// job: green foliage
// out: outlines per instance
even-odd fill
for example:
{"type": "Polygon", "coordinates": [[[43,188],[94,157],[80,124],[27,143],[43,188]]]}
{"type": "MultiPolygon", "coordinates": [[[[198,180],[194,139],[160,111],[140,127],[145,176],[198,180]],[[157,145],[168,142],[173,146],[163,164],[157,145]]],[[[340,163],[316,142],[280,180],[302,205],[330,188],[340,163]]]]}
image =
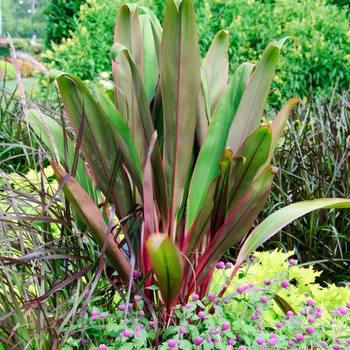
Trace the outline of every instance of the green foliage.
{"type": "MultiPolygon", "coordinates": [[[[111,0],[89,0],[79,7],[79,19],[75,21],[75,30],[69,33],[68,38],[62,37],[62,43],[59,45],[52,43],[52,49],[43,53],[42,58],[48,63],[50,68],[60,69],[64,71],[68,71],[78,76],[83,79],[94,79],[96,73],[100,74],[103,72],[111,72],[110,49],[113,44],[113,33],[118,10],[123,1],[119,0],[115,1],[111,0]]],[[[144,4],[144,1],[137,2],[144,4]]]]}
{"type": "MultiPolygon", "coordinates": [[[[350,105],[348,96],[335,94],[322,104],[316,98],[305,111],[295,111],[287,123],[287,127],[274,156],[274,162],[279,168],[271,194],[261,220],[279,207],[298,201],[326,197],[335,197],[348,198],[350,194],[349,169],[349,161],[350,105]]],[[[350,248],[349,244],[350,230],[350,219],[347,213],[322,212],[307,215],[282,230],[285,234],[274,237],[265,248],[277,246],[290,250],[294,249],[300,262],[307,262],[320,261],[316,266],[325,270],[320,279],[335,282],[342,279],[348,272],[348,261],[350,261],[350,248]]]]}
{"type": "MultiPolygon", "coordinates": [[[[10,50],[10,45],[8,40],[6,39],[1,39],[0,44],[0,56],[9,57],[11,57],[10,50]]],[[[21,38],[13,38],[11,39],[16,50],[22,51],[27,49],[29,45],[28,44],[26,40],[21,38]]]]}
{"type": "Polygon", "coordinates": [[[45,13],[47,16],[47,26],[46,45],[50,46],[52,41],[56,44],[60,44],[63,38],[69,38],[71,30],[73,30],[75,26],[74,17],[78,12],[80,8],[80,6],[85,0],[76,0],[72,1],[58,0],[60,1],[51,0],[49,6],[45,9],[45,13]]]}
{"type": "Polygon", "coordinates": [[[4,60],[0,60],[0,78],[1,80],[8,79],[14,79],[16,76],[15,70],[12,63],[8,62],[4,60]]]}
{"type": "MultiPolygon", "coordinates": [[[[270,100],[271,104],[279,106],[286,98],[297,96],[305,100],[312,93],[328,94],[337,85],[339,89],[347,89],[350,81],[349,57],[350,47],[350,35],[347,12],[333,5],[327,5],[325,0],[318,0],[311,2],[292,0],[277,0],[273,2],[266,2],[246,0],[242,1],[194,0],[202,58],[207,51],[212,40],[219,29],[227,29],[230,34],[229,56],[230,60],[230,73],[234,72],[243,61],[257,63],[264,49],[270,41],[294,34],[299,40],[299,46],[289,45],[284,56],[279,65],[272,87],[277,89],[270,100]]],[[[85,79],[92,79],[94,71],[98,73],[111,70],[109,62],[100,58],[100,52],[108,52],[112,40],[111,32],[118,4],[100,3],[100,0],[93,0],[80,13],[78,27],[72,35],[72,42],[53,47],[53,52],[46,55],[50,61],[55,62],[62,70],[71,72],[85,79]],[[96,46],[96,38],[103,38],[96,46]],[[96,27],[93,23],[100,23],[96,27]]],[[[148,5],[160,19],[165,5],[165,1],[146,1],[148,5]]]]}
{"type": "MultiPolygon", "coordinates": [[[[212,1],[205,2],[206,16],[203,20],[206,25],[210,23],[210,27],[198,25],[203,29],[199,36],[208,38],[216,33],[219,27],[228,29],[230,33],[230,43],[229,52],[231,69],[235,69],[243,61],[257,62],[264,48],[271,40],[293,34],[298,39],[299,43],[297,47],[293,45],[289,46],[277,69],[272,86],[278,88],[273,99],[282,100],[293,95],[302,98],[308,97],[311,91],[327,93],[333,90],[336,84],[343,89],[347,89],[350,81],[350,33],[348,25],[349,20],[346,10],[340,10],[335,6],[329,5],[323,0],[309,2],[294,0],[277,0],[272,3],[262,3],[258,1],[212,1]],[[215,21],[208,20],[215,17],[215,21]]],[[[208,43],[203,43],[203,49],[208,48],[208,43]]]]}

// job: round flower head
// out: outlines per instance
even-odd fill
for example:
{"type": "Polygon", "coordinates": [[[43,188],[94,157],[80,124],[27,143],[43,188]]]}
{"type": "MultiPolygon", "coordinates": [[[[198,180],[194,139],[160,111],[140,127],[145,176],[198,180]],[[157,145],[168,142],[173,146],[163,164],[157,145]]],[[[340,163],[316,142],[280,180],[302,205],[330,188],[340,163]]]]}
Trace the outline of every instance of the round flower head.
{"type": "Polygon", "coordinates": [[[197,337],[196,339],[195,337],[194,344],[199,346],[199,344],[200,346],[202,342],[202,338],[201,337],[197,337]]]}
{"type": "Polygon", "coordinates": [[[221,327],[223,331],[224,330],[229,330],[230,328],[230,323],[226,321],[226,322],[223,323],[221,327]]]}
{"type": "Polygon", "coordinates": [[[171,348],[176,348],[176,341],[174,339],[170,339],[168,342],[168,346],[171,348]]]}
{"type": "Polygon", "coordinates": [[[266,303],[268,302],[268,297],[267,296],[263,296],[260,298],[261,302],[266,303]]]}
{"type": "Polygon", "coordinates": [[[281,283],[281,287],[283,288],[287,288],[289,285],[289,281],[287,280],[283,280],[281,283]]]}
{"type": "Polygon", "coordinates": [[[289,262],[291,265],[296,265],[297,261],[293,259],[290,259],[289,262]]]}
{"type": "Polygon", "coordinates": [[[225,263],[222,261],[221,261],[217,263],[216,266],[217,269],[223,269],[225,267],[225,263]]]}
{"type": "Polygon", "coordinates": [[[101,344],[98,346],[98,350],[107,350],[107,346],[105,344],[101,344]]]}
{"type": "Polygon", "coordinates": [[[304,339],[304,335],[302,333],[298,333],[296,336],[296,340],[301,341],[305,340],[304,339]]]}

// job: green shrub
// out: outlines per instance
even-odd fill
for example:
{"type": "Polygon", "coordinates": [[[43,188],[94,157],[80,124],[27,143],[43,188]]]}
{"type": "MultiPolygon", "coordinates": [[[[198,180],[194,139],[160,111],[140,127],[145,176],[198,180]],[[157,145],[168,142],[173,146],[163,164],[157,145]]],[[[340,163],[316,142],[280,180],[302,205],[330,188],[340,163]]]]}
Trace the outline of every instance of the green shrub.
{"type": "MultiPolygon", "coordinates": [[[[202,56],[207,51],[214,36],[219,29],[226,28],[230,33],[230,44],[229,51],[231,72],[235,71],[239,64],[245,61],[258,62],[263,50],[272,39],[277,39],[293,34],[299,39],[299,46],[289,45],[286,54],[280,63],[274,82],[275,92],[273,100],[276,104],[284,95],[286,99],[295,95],[302,98],[308,97],[311,91],[327,93],[333,89],[338,81],[339,88],[347,89],[350,81],[350,34],[346,9],[342,10],[333,5],[327,5],[325,0],[316,0],[312,2],[293,0],[277,0],[273,2],[263,2],[251,0],[236,1],[208,0],[195,0],[195,5],[202,56]]],[[[91,78],[93,72],[110,71],[109,50],[114,38],[111,34],[119,2],[92,0],[82,7],[76,29],[72,35],[71,41],[64,41],[62,45],[53,47],[53,51],[44,56],[62,69],[78,75],[84,79],[91,78]]],[[[148,0],[148,5],[160,19],[165,6],[164,1],[148,0]]]]}
{"type": "Polygon", "coordinates": [[[12,64],[13,63],[8,62],[4,60],[0,60],[0,78],[1,80],[6,79],[13,79],[16,77],[15,70],[12,64]]]}
{"type": "MultiPolygon", "coordinates": [[[[10,52],[10,45],[8,40],[6,39],[2,39],[2,41],[0,41],[0,56],[9,57],[11,57],[10,52]]],[[[26,40],[21,38],[12,38],[12,41],[16,50],[22,51],[27,49],[28,48],[28,44],[26,40]]]]}
{"type": "Polygon", "coordinates": [[[73,0],[69,1],[61,0],[51,0],[49,6],[45,9],[45,13],[48,18],[47,27],[46,44],[50,46],[52,41],[57,44],[61,43],[62,38],[66,38],[70,37],[70,31],[75,27],[74,17],[79,10],[80,6],[85,0],[73,0]]]}

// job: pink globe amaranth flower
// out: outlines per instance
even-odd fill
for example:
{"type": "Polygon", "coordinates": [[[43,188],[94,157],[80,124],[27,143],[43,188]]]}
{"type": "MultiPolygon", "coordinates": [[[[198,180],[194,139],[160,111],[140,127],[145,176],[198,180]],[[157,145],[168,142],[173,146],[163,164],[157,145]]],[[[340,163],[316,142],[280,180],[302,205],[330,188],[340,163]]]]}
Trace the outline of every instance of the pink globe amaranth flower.
{"type": "Polygon", "coordinates": [[[257,309],[256,312],[259,316],[260,315],[262,314],[262,310],[261,309],[257,309]]]}
{"type": "Polygon", "coordinates": [[[261,302],[266,303],[267,303],[269,299],[268,298],[267,296],[263,296],[260,298],[261,302]]]}
{"type": "Polygon", "coordinates": [[[180,330],[180,333],[185,334],[187,333],[186,327],[185,326],[181,326],[179,330],[180,330]]]}
{"type": "Polygon", "coordinates": [[[323,348],[327,348],[328,346],[327,342],[321,341],[320,344],[323,348]]]}
{"type": "Polygon", "coordinates": [[[153,321],[149,321],[148,324],[149,328],[154,328],[154,322],[153,321]]]}
{"type": "Polygon", "coordinates": [[[299,341],[303,341],[304,339],[304,335],[302,333],[298,333],[296,336],[296,340],[299,341]]]}
{"type": "Polygon", "coordinates": [[[287,288],[289,285],[289,281],[287,280],[283,280],[281,283],[281,287],[283,288],[287,288]]]}
{"type": "Polygon", "coordinates": [[[239,293],[243,293],[245,290],[243,286],[239,286],[237,289],[238,294],[239,293]]]}
{"type": "Polygon", "coordinates": [[[98,316],[99,315],[99,311],[98,310],[94,310],[91,312],[91,316],[98,316]]]}
{"type": "Polygon", "coordinates": [[[286,317],[289,318],[293,316],[295,314],[291,311],[289,311],[286,313],[286,317]]]}
{"type": "Polygon", "coordinates": [[[271,338],[269,342],[269,345],[272,346],[276,345],[277,343],[277,338],[271,338]]]}
{"type": "Polygon", "coordinates": [[[349,337],[346,341],[347,344],[350,345],[350,339],[349,337]]]}
{"type": "Polygon", "coordinates": [[[205,313],[203,311],[199,311],[198,313],[198,317],[202,319],[203,321],[205,318],[205,313]]]}
{"type": "Polygon", "coordinates": [[[207,343],[211,343],[211,339],[210,336],[207,336],[205,339],[207,343]]]}
{"type": "Polygon", "coordinates": [[[196,301],[199,300],[199,295],[197,294],[192,294],[192,300],[196,301]]]}
{"type": "Polygon", "coordinates": [[[312,299],[307,299],[306,304],[309,306],[314,306],[314,300],[312,299]]]}
{"type": "Polygon", "coordinates": [[[314,323],[315,322],[315,318],[311,316],[308,318],[308,322],[310,323],[314,323]]]}
{"type": "Polygon", "coordinates": [[[289,340],[288,343],[289,346],[294,346],[295,345],[295,341],[293,340],[289,340]]]}
{"type": "Polygon", "coordinates": [[[174,339],[170,339],[168,342],[168,346],[171,348],[176,348],[176,341],[174,339]]]}
{"type": "Polygon", "coordinates": [[[194,344],[199,346],[199,344],[200,346],[202,342],[202,338],[201,337],[197,337],[196,339],[195,337],[194,344]]]}
{"type": "Polygon", "coordinates": [[[230,262],[228,262],[225,264],[226,268],[232,268],[233,266],[234,265],[230,262]]]}
{"type": "Polygon", "coordinates": [[[189,303],[188,302],[185,306],[185,308],[189,309],[190,308],[193,306],[189,303]]]}
{"type": "Polygon", "coordinates": [[[229,344],[227,345],[234,345],[235,342],[233,338],[229,338],[231,339],[228,339],[227,343],[229,344]]]}
{"type": "Polygon", "coordinates": [[[93,320],[97,319],[98,317],[98,315],[94,315],[90,318],[93,320]]]}
{"type": "Polygon", "coordinates": [[[87,340],[82,340],[81,343],[82,346],[86,346],[87,344],[87,340]]]}
{"type": "Polygon", "coordinates": [[[253,320],[257,320],[258,319],[258,315],[254,314],[252,314],[251,319],[253,320]]]}
{"type": "Polygon", "coordinates": [[[136,279],[140,278],[141,276],[140,272],[137,270],[136,269],[133,273],[133,278],[136,279]]]}
{"type": "Polygon", "coordinates": [[[251,257],[250,260],[251,262],[255,262],[255,258],[251,257]]]}
{"type": "Polygon", "coordinates": [[[106,317],[107,316],[103,313],[102,313],[98,316],[102,319],[105,319],[106,317]]]}
{"type": "Polygon", "coordinates": [[[126,306],[123,304],[121,305],[119,305],[118,308],[120,311],[125,311],[126,310],[126,306]]]}
{"type": "Polygon", "coordinates": [[[283,324],[280,322],[278,322],[275,324],[278,329],[279,327],[279,329],[283,327],[283,324]]]}
{"type": "Polygon", "coordinates": [[[294,259],[290,259],[289,262],[291,265],[296,265],[297,263],[298,262],[294,259]]]}
{"type": "Polygon", "coordinates": [[[239,350],[247,350],[246,346],[241,345],[238,349],[239,350]]]}
{"type": "Polygon", "coordinates": [[[226,322],[223,323],[221,327],[222,330],[229,330],[230,328],[230,323],[226,321],[226,322]]]}
{"type": "Polygon", "coordinates": [[[131,333],[131,331],[127,329],[128,330],[124,330],[123,335],[126,337],[130,337],[131,333]]]}
{"type": "Polygon", "coordinates": [[[269,279],[265,279],[264,282],[264,283],[266,286],[270,285],[271,281],[269,279]]]}
{"type": "Polygon", "coordinates": [[[137,338],[141,338],[141,333],[137,332],[135,334],[136,339],[137,338]]]}
{"type": "Polygon", "coordinates": [[[208,299],[213,302],[214,300],[215,302],[216,297],[214,293],[210,293],[208,296],[208,299]]]}
{"type": "Polygon", "coordinates": [[[139,295],[135,295],[134,300],[137,302],[141,300],[141,297],[139,295]]]}
{"type": "Polygon", "coordinates": [[[346,307],[350,309],[350,303],[349,301],[346,305],[346,307]]]}
{"type": "Polygon", "coordinates": [[[98,350],[107,350],[107,346],[105,344],[101,344],[98,346],[98,350]]]}
{"type": "Polygon", "coordinates": [[[264,339],[262,338],[257,338],[256,341],[257,344],[262,345],[264,343],[264,339]]]}
{"type": "Polygon", "coordinates": [[[223,269],[225,267],[225,263],[223,261],[221,261],[219,262],[214,266],[218,269],[223,269]]]}
{"type": "Polygon", "coordinates": [[[349,312],[343,307],[339,307],[338,310],[339,310],[341,314],[345,315],[349,312]]]}
{"type": "Polygon", "coordinates": [[[334,344],[336,345],[333,345],[332,349],[336,350],[340,350],[340,346],[338,344],[334,344]]]}
{"type": "Polygon", "coordinates": [[[138,317],[144,317],[145,315],[144,311],[140,311],[138,314],[138,317]]]}
{"type": "Polygon", "coordinates": [[[314,332],[314,328],[312,327],[308,327],[307,326],[306,331],[308,334],[313,334],[314,332]]]}
{"type": "Polygon", "coordinates": [[[320,312],[316,312],[316,314],[315,314],[317,318],[322,318],[322,313],[320,312]]]}

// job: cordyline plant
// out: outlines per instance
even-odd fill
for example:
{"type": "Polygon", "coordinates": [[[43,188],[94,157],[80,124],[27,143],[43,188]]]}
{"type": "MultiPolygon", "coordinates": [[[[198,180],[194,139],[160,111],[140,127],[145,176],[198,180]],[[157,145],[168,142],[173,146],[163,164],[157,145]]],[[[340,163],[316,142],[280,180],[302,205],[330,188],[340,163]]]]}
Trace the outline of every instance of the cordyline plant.
{"type": "MultiPolygon", "coordinates": [[[[267,200],[276,169],[269,164],[285,125],[287,116],[300,99],[291,98],[276,116],[271,126],[259,126],[281,48],[287,38],[269,44],[258,65],[243,63],[228,82],[228,34],[225,30],[217,33],[203,62],[200,58],[194,9],[191,0],[167,0],[163,29],[150,9],[127,3],[120,7],[115,29],[115,43],[111,50],[114,89],[104,92],[97,88],[95,97],[78,77],[57,71],[51,72],[50,79],[56,83],[77,142],[76,148],[68,136],[63,122],[64,142],[62,138],[62,128],[58,123],[35,110],[29,111],[28,116],[33,128],[66,168],[52,160],[52,166],[68,200],[101,247],[106,241],[106,255],[122,281],[130,281],[136,269],[143,272],[145,286],[158,285],[162,299],[157,301],[164,305],[169,313],[174,302],[185,302],[194,291],[203,296],[207,292],[215,265],[228,248],[242,241],[267,200]],[[101,210],[100,202],[111,204],[123,225],[123,235],[107,226],[108,217],[113,211],[101,210]],[[138,204],[142,209],[142,225],[137,225],[135,210],[138,204]],[[96,196],[95,186],[103,193],[101,197],[96,196]],[[78,154],[82,149],[83,159],[78,154]]],[[[274,213],[252,232],[241,248],[232,277],[252,251],[292,220],[312,210],[327,207],[350,207],[350,200],[323,199],[295,204],[274,213]]],[[[158,298],[149,290],[148,297],[158,298]]]]}

